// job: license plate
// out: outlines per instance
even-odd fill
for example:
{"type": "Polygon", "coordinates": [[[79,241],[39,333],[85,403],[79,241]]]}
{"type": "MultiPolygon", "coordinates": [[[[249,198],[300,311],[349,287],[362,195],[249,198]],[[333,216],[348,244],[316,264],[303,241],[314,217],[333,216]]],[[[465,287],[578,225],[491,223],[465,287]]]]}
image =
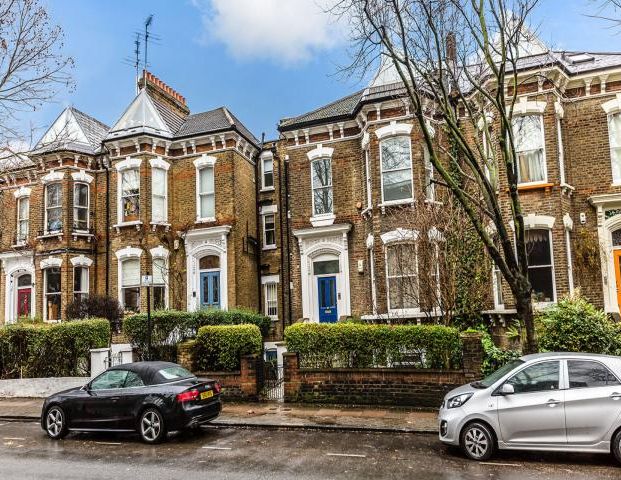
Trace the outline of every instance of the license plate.
{"type": "Polygon", "coordinates": [[[213,397],[214,394],[213,391],[209,390],[209,391],[202,392],[200,395],[200,399],[202,400],[213,397]]]}

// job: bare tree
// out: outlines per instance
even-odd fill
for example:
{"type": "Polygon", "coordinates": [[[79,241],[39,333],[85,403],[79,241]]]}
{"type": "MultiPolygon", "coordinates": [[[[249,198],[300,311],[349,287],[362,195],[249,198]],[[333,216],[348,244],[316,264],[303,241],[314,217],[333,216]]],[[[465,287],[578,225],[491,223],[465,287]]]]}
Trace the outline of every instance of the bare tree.
{"type": "Polygon", "coordinates": [[[339,0],[331,12],[348,16],[351,33],[353,62],[349,69],[366,69],[380,54],[392,62],[405,88],[412,112],[419,126],[437,177],[436,183],[445,186],[462,208],[492,260],[502,274],[515,299],[517,314],[525,324],[527,351],[537,351],[532,298],[528,273],[526,236],[518,186],[521,171],[520,158],[516,150],[516,136],[521,134],[514,129],[513,116],[520,82],[529,81],[518,77],[518,63],[534,40],[525,24],[538,0],[339,0]],[[499,189],[498,177],[507,183],[499,189]],[[436,120],[439,128],[433,129],[431,120],[436,120]]]}
{"type": "Polygon", "coordinates": [[[594,4],[595,10],[593,14],[587,15],[590,17],[601,19],[607,22],[612,29],[617,29],[621,28],[621,0],[590,0],[590,3],[594,4]]]}

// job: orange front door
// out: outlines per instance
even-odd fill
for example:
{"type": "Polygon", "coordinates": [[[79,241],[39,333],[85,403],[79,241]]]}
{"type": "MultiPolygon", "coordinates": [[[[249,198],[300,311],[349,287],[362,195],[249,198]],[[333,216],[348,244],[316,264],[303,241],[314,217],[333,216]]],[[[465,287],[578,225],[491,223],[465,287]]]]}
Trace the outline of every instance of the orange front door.
{"type": "Polygon", "coordinates": [[[617,300],[619,308],[621,309],[621,250],[613,250],[614,265],[615,271],[616,288],[617,300]]]}

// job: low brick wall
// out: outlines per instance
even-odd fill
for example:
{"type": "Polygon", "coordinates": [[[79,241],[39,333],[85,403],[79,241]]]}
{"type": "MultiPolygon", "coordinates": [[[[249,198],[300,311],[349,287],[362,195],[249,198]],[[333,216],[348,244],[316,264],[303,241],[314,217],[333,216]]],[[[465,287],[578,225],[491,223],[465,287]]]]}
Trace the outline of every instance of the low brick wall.
{"type": "Polygon", "coordinates": [[[297,353],[284,353],[285,402],[360,404],[375,404],[438,408],[447,392],[456,387],[480,377],[480,369],[483,356],[479,334],[472,334],[462,338],[464,345],[464,368],[460,370],[402,369],[375,368],[369,369],[299,369],[299,359],[297,353]]]}
{"type": "Polygon", "coordinates": [[[223,389],[221,394],[224,399],[245,399],[245,396],[242,390],[241,384],[242,384],[241,372],[194,372],[199,379],[205,379],[216,380],[221,384],[223,389]]]}

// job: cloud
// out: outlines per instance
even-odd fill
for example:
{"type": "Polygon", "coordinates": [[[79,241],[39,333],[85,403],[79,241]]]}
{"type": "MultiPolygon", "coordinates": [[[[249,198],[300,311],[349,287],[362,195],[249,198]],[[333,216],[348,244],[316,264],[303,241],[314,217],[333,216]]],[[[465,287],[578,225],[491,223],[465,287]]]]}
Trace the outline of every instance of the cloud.
{"type": "Polygon", "coordinates": [[[293,64],[307,61],[316,54],[329,50],[341,44],[344,38],[344,30],[334,17],[324,11],[322,3],[317,0],[193,0],[193,5],[200,10],[204,29],[203,40],[207,42],[222,42],[231,54],[238,59],[269,59],[281,64],[293,64]]]}

